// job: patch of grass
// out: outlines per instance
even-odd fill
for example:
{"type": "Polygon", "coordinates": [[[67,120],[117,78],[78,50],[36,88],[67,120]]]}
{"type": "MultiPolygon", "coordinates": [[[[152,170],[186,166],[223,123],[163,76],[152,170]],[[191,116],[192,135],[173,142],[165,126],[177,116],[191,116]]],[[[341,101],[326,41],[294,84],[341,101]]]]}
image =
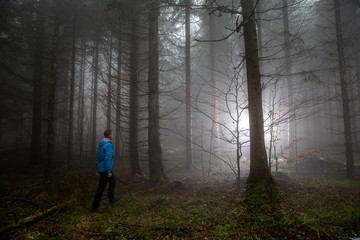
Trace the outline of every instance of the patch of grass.
{"type": "MultiPolygon", "coordinates": [[[[278,180],[274,186],[259,188],[252,191],[237,192],[233,186],[221,183],[204,185],[193,183],[178,191],[167,191],[164,185],[155,186],[148,183],[134,183],[116,187],[121,200],[111,207],[107,202],[106,193],[101,202],[106,211],[100,214],[90,213],[90,208],[93,195],[93,191],[78,191],[76,187],[71,197],[78,196],[79,200],[62,211],[41,221],[4,234],[4,239],[157,239],[317,239],[336,239],[340,237],[352,237],[360,235],[360,180],[337,180],[311,181],[301,179],[297,181],[278,180]]],[[[56,196],[50,192],[45,192],[36,184],[25,189],[18,185],[9,197],[26,198],[30,196],[32,201],[43,205],[43,198],[36,196],[32,190],[49,198],[59,202],[60,191],[56,196]]],[[[24,205],[17,205],[19,213],[30,214],[35,208],[24,205]]],[[[86,178],[72,178],[68,181],[77,186],[82,186],[86,178]]],[[[4,213],[14,205],[8,200],[2,199],[4,213]]],[[[71,189],[71,185],[66,188],[66,193],[71,189]]]]}
{"type": "Polygon", "coordinates": [[[335,239],[338,236],[344,237],[357,236],[360,234],[360,220],[359,216],[360,206],[360,188],[359,181],[339,180],[332,180],[330,181],[306,182],[301,182],[297,187],[297,191],[287,195],[282,204],[285,214],[291,217],[298,224],[305,227],[313,233],[313,235],[330,237],[335,239]]]}

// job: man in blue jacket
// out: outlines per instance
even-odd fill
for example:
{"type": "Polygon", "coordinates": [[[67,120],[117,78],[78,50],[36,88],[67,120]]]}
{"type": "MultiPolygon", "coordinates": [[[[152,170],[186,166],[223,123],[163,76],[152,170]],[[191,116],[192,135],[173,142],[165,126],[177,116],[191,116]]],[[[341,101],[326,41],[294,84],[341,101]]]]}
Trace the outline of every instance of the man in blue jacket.
{"type": "Polygon", "coordinates": [[[92,205],[92,212],[101,212],[103,211],[99,206],[103,193],[106,187],[107,183],[109,183],[108,194],[108,199],[110,204],[112,204],[117,200],[114,198],[115,178],[112,171],[113,161],[113,146],[111,141],[112,139],[112,130],[105,130],[104,135],[105,138],[100,142],[97,148],[96,166],[97,172],[96,170],[96,175],[100,177],[99,180],[98,188],[95,195],[92,205]]]}

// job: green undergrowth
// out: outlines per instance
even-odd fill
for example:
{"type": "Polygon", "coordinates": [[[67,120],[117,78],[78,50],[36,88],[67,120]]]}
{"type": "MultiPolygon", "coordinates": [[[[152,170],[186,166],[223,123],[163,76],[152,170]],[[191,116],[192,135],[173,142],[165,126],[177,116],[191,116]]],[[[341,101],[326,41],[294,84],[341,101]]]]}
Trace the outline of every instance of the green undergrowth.
{"type": "MultiPolygon", "coordinates": [[[[117,185],[117,194],[121,199],[112,206],[108,205],[105,193],[102,200],[103,213],[91,213],[90,208],[93,195],[96,185],[92,186],[87,193],[80,191],[76,194],[58,195],[51,195],[56,202],[47,202],[48,207],[78,196],[77,200],[58,212],[39,221],[2,234],[1,239],[339,239],[350,237],[360,236],[360,180],[328,180],[316,181],[303,179],[295,180],[285,180],[275,179],[275,185],[246,191],[238,191],[232,184],[215,182],[184,184],[184,187],[173,189],[171,184],[153,185],[146,182],[122,184],[117,185]]],[[[10,210],[20,213],[19,218],[37,211],[35,204],[15,203],[10,201],[10,197],[25,198],[36,204],[36,194],[44,194],[38,190],[39,186],[35,184],[36,193],[31,193],[31,185],[27,188],[16,187],[11,193],[3,189],[9,195],[1,199],[1,209],[2,219],[10,210]]],[[[82,185],[79,181],[70,180],[80,189],[82,185]]],[[[7,224],[11,222],[11,217],[6,217],[7,224]]],[[[66,192],[70,189],[68,185],[66,192]]]]}

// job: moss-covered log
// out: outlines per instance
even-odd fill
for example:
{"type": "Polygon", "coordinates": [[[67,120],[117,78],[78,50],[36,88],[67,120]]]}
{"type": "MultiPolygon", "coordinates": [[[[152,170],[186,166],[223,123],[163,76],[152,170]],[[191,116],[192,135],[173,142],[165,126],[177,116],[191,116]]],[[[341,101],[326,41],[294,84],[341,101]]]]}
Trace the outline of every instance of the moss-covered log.
{"type": "Polygon", "coordinates": [[[62,209],[67,205],[73,201],[70,201],[63,204],[46,209],[35,214],[25,218],[21,220],[16,223],[5,226],[1,228],[0,229],[0,233],[3,233],[17,228],[23,225],[24,225],[36,222],[52,214],[57,211],[62,209]]]}

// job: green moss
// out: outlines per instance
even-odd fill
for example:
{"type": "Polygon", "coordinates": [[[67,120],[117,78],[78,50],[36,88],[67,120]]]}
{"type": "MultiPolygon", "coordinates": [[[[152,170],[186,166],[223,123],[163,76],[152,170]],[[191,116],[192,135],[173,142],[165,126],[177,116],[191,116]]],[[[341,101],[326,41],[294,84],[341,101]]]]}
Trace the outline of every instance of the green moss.
{"type": "MultiPolygon", "coordinates": [[[[312,181],[300,180],[296,182],[286,181],[268,185],[258,184],[253,185],[248,184],[247,189],[242,192],[236,192],[234,186],[224,184],[192,185],[186,185],[179,191],[172,191],[165,185],[153,185],[148,182],[144,182],[118,187],[120,201],[109,207],[105,194],[101,204],[105,209],[105,213],[97,214],[89,212],[93,195],[93,191],[87,194],[84,201],[75,202],[70,206],[47,219],[6,234],[4,239],[14,239],[40,232],[43,239],[188,239],[315,239],[325,237],[337,238],[355,236],[360,234],[360,184],[359,180],[340,180],[312,181]]],[[[28,207],[26,202],[20,201],[14,205],[9,199],[3,199],[2,205],[4,213],[14,211],[18,214],[24,212],[31,214],[31,211],[25,211],[28,207]]],[[[28,197],[28,191],[33,192],[31,188],[26,191],[15,191],[11,197],[28,197]]],[[[4,222],[12,218],[3,215],[4,222]]],[[[34,203],[38,200],[33,198],[34,203]]]]}

